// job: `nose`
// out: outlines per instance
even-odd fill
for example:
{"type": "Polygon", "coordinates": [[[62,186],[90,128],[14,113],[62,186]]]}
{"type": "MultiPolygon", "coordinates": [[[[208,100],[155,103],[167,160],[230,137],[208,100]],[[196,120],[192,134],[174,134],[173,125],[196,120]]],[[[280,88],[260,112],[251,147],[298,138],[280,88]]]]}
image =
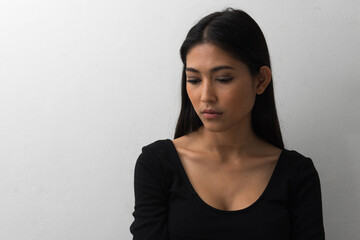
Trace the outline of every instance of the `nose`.
{"type": "Polygon", "coordinates": [[[202,85],[201,94],[201,101],[204,102],[215,102],[217,98],[216,97],[216,93],[213,85],[209,79],[209,81],[205,80],[204,80],[202,85]]]}

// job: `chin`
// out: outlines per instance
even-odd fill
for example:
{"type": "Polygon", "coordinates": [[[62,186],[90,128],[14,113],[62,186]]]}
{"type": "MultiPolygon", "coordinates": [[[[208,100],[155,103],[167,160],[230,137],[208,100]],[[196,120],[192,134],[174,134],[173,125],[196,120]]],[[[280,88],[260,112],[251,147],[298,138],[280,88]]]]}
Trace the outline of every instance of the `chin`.
{"type": "Polygon", "coordinates": [[[214,123],[215,124],[210,123],[210,124],[207,123],[203,125],[206,130],[212,132],[213,132],[215,133],[224,131],[228,128],[225,126],[220,124],[214,123]]]}

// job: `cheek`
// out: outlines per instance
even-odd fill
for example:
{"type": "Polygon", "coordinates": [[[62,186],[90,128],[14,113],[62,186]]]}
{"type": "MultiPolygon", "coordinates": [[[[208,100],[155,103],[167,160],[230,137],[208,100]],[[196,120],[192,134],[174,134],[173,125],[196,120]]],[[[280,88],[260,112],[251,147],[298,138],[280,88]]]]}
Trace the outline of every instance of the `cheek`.
{"type": "Polygon", "coordinates": [[[197,97],[196,90],[192,89],[189,89],[187,86],[186,92],[187,90],[187,94],[190,100],[190,101],[194,107],[195,108],[196,108],[197,102],[197,97]]]}
{"type": "Polygon", "coordinates": [[[253,93],[252,93],[250,89],[246,89],[242,88],[240,89],[235,89],[228,93],[229,94],[224,94],[223,99],[224,104],[225,104],[230,107],[228,108],[236,112],[240,110],[250,111],[251,110],[253,106],[255,101],[255,97],[253,93]]]}
{"type": "Polygon", "coordinates": [[[188,96],[190,100],[191,102],[192,100],[193,96],[192,93],[191,89],[190,92],[188,88],[186,88],[186,91],[188,96]]]}

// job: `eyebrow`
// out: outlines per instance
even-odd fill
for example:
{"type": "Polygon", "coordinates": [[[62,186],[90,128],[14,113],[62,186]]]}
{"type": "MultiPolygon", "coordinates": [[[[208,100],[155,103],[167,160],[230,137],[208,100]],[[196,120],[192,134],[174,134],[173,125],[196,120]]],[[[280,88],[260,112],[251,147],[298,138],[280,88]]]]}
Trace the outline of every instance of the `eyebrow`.
{"type": "MultiPolygon", "coordinates": [[[[224,65],[223,66],[219,66],[215,67],[210,70],[211,73],[224,69],[236,69],[230,66],[224,65]]],[[[187,68],[184,70],[192,72],[198,73],[200,72],[196,69],[192,68],[187,68]]]]}

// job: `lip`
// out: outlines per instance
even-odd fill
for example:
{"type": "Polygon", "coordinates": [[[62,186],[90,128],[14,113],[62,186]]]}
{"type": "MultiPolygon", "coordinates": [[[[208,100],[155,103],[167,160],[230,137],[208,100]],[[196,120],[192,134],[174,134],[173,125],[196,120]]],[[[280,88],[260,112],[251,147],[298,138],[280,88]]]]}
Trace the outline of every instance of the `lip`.
{"type": "Polygon", "coordinates": [[[201,112],[201,113],[205,114],[203,113],[212,114],[221,114],[221,112],[216,111],[213,109],[205,109],[201,112]]]}
{"type": "Polygon", "coordinates": [[[219,117],[223,114],[221,113],[203,113],[203,116],[207,119],[214,119],[219,117]]]}
{"type": "Polygon", "coordinates": [[[205,109],[201,112],[206,119],[214,119],[220,117],[222,113],[214,110],[215,109],[205,109]]]}

